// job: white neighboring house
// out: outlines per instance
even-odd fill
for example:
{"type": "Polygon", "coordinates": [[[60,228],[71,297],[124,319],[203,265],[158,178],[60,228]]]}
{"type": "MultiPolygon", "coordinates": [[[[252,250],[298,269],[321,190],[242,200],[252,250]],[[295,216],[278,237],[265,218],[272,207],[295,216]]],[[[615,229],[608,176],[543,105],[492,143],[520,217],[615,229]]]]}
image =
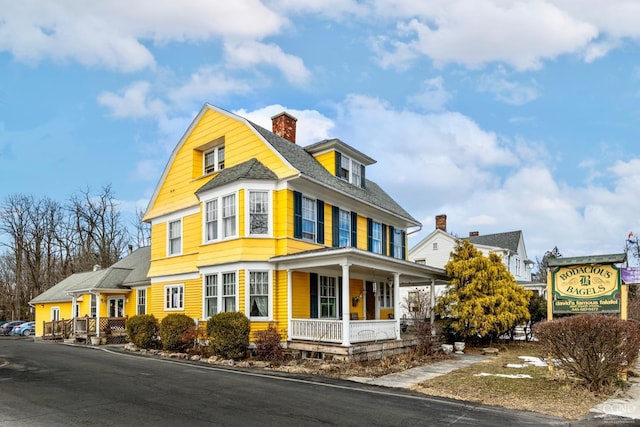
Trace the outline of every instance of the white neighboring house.
{"type": "MultiPolygon", "coordinates": [[[[435,230],[428,235],[409,250],[408,255],[410,261],[434,267],[444,268],[459,239],[467,239],[487,257],[490,253],[495,253],[501,256],[506,267],[520,285],[541,295],[546,297],[546,283],[532,283],[532,272],[533,263],[527,256],[523,235],[522,231],[515,231],[485,235],[481,235],[477,232],[470,232],[468,237],[461,238],[447,232],[446,215],[442,214],[435,217],[435,230]]],[[[403,314],[411,318],[406,302],[418,297],[416,293],[429,291],[431,285],[408,285],[400,288],[400,298],[403,314]]],[[[435,293],[436,299],[445,292],[447,283],[437,281],[435,285],[435,293]]]]}

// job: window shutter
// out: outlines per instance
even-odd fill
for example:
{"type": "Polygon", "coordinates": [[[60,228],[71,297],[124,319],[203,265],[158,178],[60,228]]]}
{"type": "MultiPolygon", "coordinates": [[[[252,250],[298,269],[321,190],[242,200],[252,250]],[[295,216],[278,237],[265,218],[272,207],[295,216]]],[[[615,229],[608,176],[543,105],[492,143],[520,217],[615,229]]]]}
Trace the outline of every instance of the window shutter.
{"type": "Polygon", "coordinates": [[[373,238],[372,234],[373,230],[373,222],[371,218],[367,218],[367,250],[372,252],[373,238]]]}
{"type": "Polygon", "coordinates": [[[300,192],[294,191],[294,238],[302,239],[302,195],[300,192]]]}
{"type": "Polygon", "coordinates": [[[383,224],[382,225],[382,255],[386,255],[385,256],[388,254],[387,247],[387,225],[383,224]]]}
{"type": "Polygon", "coordinates": [[[402,259],[405,260],[406,260],[406,232],[404,231],[403,230],[401,234],[402,242],[402,259]]]}
{"type": "Polygon", "coordinates": [[[339,245],[339,208],[333,205],[332,210],[332,246],[334,247],[338,247],[339,245]]]}
{"type": "Polygon", "coordinates": [[[317,202],[317,234],[316,232],[317,238],[317,243],[324,244],[324,202],[318,199],[317,202]]]}
{"type": "Polygon", "coordinates": [[[390,251],[389,252],[389,256],[393,257],[394,255],[394,249],[395,245],[394,238],[394,228],[393,226],[389,226],[389,247],[390,251]]]}
{"type": "Polygon", "coordinates": [[[365,167],[364,165],[360,165],[361,171],[361,188],[365,189],[365,167]]]}
{"type": "Polygon", "coordinates": [[[318,277],[317,273],[310,273],[309,278],[310,276],[310,318],[319,318],[318,311],[318,277]]]}
{"type": "Polygon", "coordinates": [[[357,247],[357,213],[352,211],[351,214],[351,246],[353,247],[357,247]]]}
{"type": "Polygon", "coordinates": [[[337,177],[341,177],[341,173],[340,175],[341,169],[341,157],[342,157],[341,153],[336,151],[335,154],[335,174],[337,177]]]}

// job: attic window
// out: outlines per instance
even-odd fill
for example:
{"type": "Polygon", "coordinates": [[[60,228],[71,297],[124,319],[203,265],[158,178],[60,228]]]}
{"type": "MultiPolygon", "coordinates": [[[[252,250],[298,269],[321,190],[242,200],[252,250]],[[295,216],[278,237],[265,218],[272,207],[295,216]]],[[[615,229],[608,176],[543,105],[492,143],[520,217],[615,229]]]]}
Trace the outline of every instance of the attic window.
{"type": "Polygon", "coordinates": [[[336,152],[336,176],[350,183],[359,187],[364,188],[364,181],[365,168],[363,164],[343,154],[336,152]]]}
{"type": "Polygon", "coordinates": [[[210,150],[203,153],[204,159],[204,174],[208,174],[213,172],[220,171],[224,169],[225,154],[225,149],[224,145],[220,145],[210,150]]]}

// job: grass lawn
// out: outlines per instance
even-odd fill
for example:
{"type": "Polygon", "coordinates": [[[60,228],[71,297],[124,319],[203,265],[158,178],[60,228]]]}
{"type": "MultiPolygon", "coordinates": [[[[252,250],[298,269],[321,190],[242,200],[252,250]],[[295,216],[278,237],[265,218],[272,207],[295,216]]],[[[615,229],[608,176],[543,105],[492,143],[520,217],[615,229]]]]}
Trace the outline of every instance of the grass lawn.
{"type": "Polygon", "coordinates": [[[522,410],[526,410],[558,416],[570,419],[578,419],[585,415],[595,405],[609,398],[608,394],[594,395],[558,370],[549,371],[547,367],[528,366],[524,368],[507,367],[506,364],[524,364],[520,356],[544,357],[537,345],[530,343],[516,343],[501,347],[497,356],[488,356],[487,360],[420,384],[415,390],[427,394],[522,410]],[[507,378],[495,376],[477,376],[481,373],[511,375],[529,375],[533,378],[507,378]]]}

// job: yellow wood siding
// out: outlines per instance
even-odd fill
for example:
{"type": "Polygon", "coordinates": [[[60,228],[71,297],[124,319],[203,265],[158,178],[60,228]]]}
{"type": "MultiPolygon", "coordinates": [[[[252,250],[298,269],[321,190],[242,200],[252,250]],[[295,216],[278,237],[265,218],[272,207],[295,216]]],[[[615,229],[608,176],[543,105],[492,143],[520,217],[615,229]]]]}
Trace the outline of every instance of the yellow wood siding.
{"type": "Polygon", "coordinates": [[[159,283],[155,283],[147,290],[147,304],[148,314],[153,314],[157,319],[161,320],[169,314],[175,313],[184,314],[193,318],[202,318],[203,285],[202,278],[179,281],[171,281],[159,283]],[[181,310],[165,310],[165,286],[170,285],[179,285],[183,285],[184,293],[184,308],[181,310]]]}
{"type": "Polygon", "coordinates": [[[223,137],[225,148],[225,169],[246,161],[252,158],[256,158],[281,178],[293,175],[297,172],[290,167],[248,127],[242,122],[212,110],[207,110],[187,137],[175,156],[173,162],[169,165],[164,181],[160,183],[156,199],[145,217],[150,218],[170,213],[180,209],[196,205],[198,202],[194,192],[211,179],[216,174],[202,175],[202,153],[196,149],[203,145],[223,137]]]}
{"type": "Polygon", "coordinates": [[[335,157],[335,151],[332,151],[320,154],[315,157],[317,161],[329,171],[332,175],[336,175],[335,164],[336,164],[335,157]]]}
{"type": "Polygon", "coordinates": [[[367,243],[368,238],[367,233],[367,221],[366,217],[361,217],[363,216],[358,215],[357,220],[357,248],[364,250],[367,250],[367,243]]]}

